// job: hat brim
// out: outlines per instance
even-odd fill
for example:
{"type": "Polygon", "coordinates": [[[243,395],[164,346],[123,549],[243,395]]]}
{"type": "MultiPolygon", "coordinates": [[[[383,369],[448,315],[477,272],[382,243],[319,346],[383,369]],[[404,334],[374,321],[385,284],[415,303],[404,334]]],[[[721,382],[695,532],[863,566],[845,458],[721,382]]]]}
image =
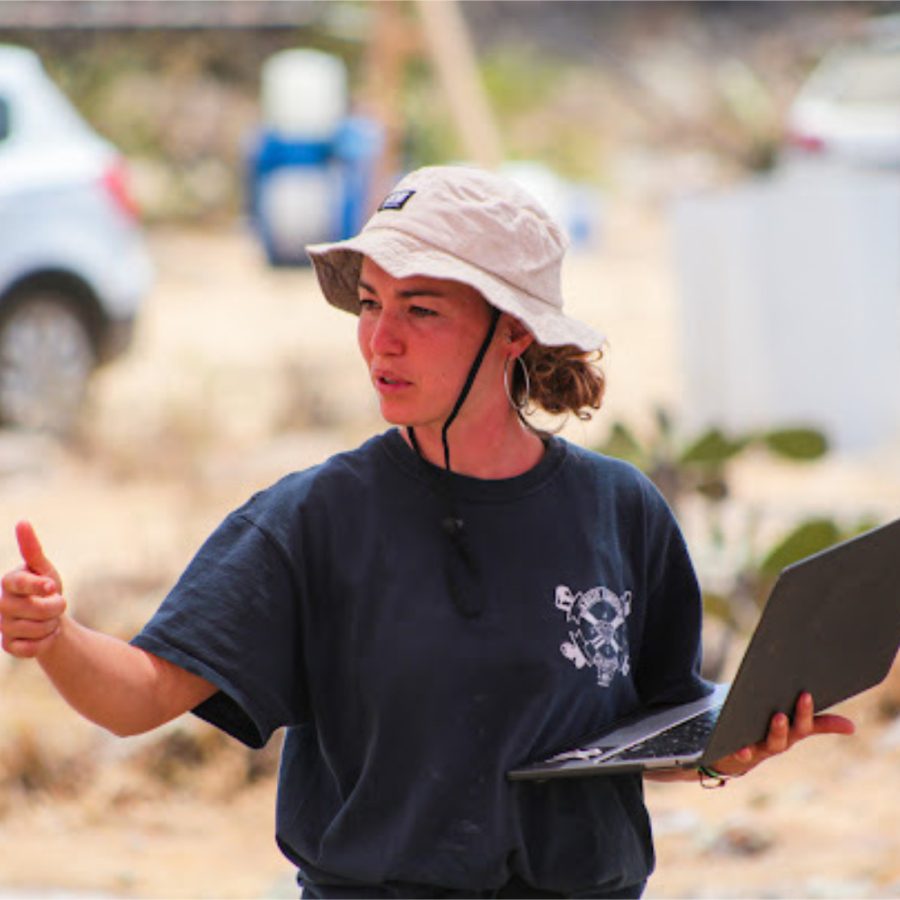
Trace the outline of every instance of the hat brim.
{"type": "Polygon", "coordinates": [[[604,336],[589,326],[549,307],[547,303],[479,268],[455,257],[417,238],[393,229],[371,227],[355,237],[334,243],[311,245],[306,248],[326,300],[336,307],[355,314],[359,313],[358,284],[363,255],[368,257],[395,278],[406,278],[414,275],[459,281],[474,287],[492,305],[521,321],[541,344],[547,346],[573,345],[584,351],[599,350],[605,342],[604,336]]]}

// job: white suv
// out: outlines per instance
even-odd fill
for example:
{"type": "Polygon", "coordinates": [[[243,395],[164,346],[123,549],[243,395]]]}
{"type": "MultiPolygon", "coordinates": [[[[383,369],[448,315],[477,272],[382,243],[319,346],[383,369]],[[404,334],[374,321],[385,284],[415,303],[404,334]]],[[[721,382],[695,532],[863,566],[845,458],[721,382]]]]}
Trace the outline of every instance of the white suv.
{"type": "Polygon", "coordinates": [[[92,131],[46,74],[37,55],[23,48],[0,44],[0,424],[21,428],[65,432],[74,424],[92,370],[127,348],[139,306],[152,285],[152,269],[133,204],[126,189],[124,164],[116,149],[92,131]]]}
{"type": "Polygon", "coordinates": [[[825,54],[799,92],[787,114],[788,154],[789,159],[815,158],[895,171],[900,169],[900,13],[870,19],[868,37],[858,42],[837,47],[825,54]]]}

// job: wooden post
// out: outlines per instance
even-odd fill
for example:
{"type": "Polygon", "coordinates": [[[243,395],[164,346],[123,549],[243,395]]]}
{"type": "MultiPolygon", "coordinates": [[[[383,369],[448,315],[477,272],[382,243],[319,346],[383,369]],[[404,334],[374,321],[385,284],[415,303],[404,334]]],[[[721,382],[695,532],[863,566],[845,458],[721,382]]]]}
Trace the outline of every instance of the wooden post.
{"type": "Polygon", "coordinates": [[[400,173],[405,126],[401,101],[405,67],[411,57],[426,50],[442,92],[447,99],[450,113],[464,153],[469,160],[487,168],[495,168],[503,159],[501,140],[480,77],[474,52],[457,0],[417,0],[418,21],[403,14],[411,5],[401,0],[378,0],[369,5],[374,15],[373,31],[368,45],[361,88],[363,109],[379,122],[384,130],[385,145],[374,176],[368,205],[370,213],[400,173]]]}
{"type": "Polygon", "coordinates": [[[416,0],[429,54],[448,102],[465,154],[471,161],[488,168],[497,167],[503,160],[502,142],[479,74],[474,50],[457,0],[416,0]]]}
{"type": "Polygon", "coordinates": [[[403,15],[403,5],[397,0],[378,0],[370,5],[374,18],[373,32],[368,44],[361,89],[365,111],[380,124],[384,132],[384,145],[374,174],[367,205],[371,214],[400,173],[405,125],[401,101],[405,67],[412,54],[420,52],[421,39],[418,26],[403,15]]]}

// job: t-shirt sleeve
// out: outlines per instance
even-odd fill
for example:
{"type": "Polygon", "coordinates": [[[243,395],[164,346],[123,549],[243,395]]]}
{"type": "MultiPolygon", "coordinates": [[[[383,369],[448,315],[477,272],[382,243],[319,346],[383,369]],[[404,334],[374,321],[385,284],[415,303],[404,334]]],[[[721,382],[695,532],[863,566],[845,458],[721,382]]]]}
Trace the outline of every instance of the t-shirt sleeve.
{"type": "Polygon", "coordinates": [[[302,649],[300,585],[286,552],[270,534],[241,511],[232,513],[207,540],[153,617],[131,643],[210,681],[219,690],[193,712],[251,747],[262,747],[277,727],[298,724],[308,717],[302,649]]]}
{"type": "Polygon", "coordinates": [[[701,592],[685,540],[671,510],[654,485],[648,481],[643,485],[646,518],[644,535],[645,561],[649,591],[640,661],[636,673],[636,684],[643,703],[649,705],[686,702],[708,694],[713,686],[701,677],[702,643],[702,601],[701,592]]]}

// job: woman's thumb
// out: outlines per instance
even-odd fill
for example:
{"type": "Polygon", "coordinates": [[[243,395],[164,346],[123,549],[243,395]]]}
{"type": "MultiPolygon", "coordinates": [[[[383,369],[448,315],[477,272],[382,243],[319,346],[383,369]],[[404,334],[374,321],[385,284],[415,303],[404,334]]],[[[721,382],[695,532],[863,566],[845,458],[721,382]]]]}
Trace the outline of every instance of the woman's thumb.
{"type": "Polygon", "coordinates": [[[16,525],[16,535],[21,556],[27,568],[36,574],[49,577],[59,583],[59,577],[54,567],[45,556],[40,542],[30,522],[24,520],[16,525]]]}

